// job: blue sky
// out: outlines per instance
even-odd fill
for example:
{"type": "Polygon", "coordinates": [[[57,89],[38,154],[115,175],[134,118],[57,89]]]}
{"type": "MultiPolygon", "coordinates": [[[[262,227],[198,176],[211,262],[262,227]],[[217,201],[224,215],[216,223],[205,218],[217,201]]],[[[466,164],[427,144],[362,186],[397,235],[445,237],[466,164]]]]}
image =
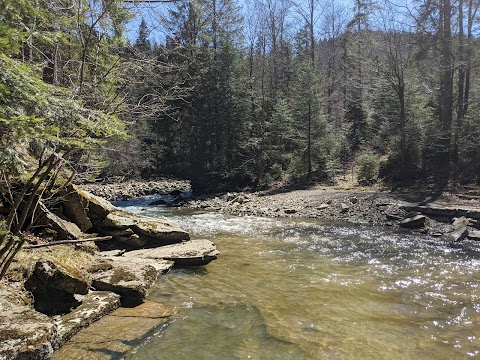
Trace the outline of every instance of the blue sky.
{"type": "MultiPolygon", "coordinates": [[[[164,41],[166,35],[166,31],[163,26],[162,20],[168,13],[168,9],[176,5],[173,3],[140,3],[129,3],[126,5],[135,15],[133,20],[128,24],[127,37],[132,43],[137,39],[139,26],[142,18],[144,18],[150,31],[149,39],[152,43],[156,42],[160,43],[164,41]]],[[[395,6],[399,10],[397,15],[401,16],[400,12],[405,11],[407,5],[412,5],[412,0],[378,0],[378,4],[384,2],[387,4],[395,6]]],[[[353,12],[354,0],[320,0],[320,6],[324,5],[330,1],[333,1],[336,5],[339,4],[344,6],[349,13],[353,12]]],[[[245,8],[245,0],[237,0],[244,10],[245,8]]],[[[376,22],[375,18],[370,21],[376,22]]],[[[247,17],[248,13],[243,15],[247,17]]]]}

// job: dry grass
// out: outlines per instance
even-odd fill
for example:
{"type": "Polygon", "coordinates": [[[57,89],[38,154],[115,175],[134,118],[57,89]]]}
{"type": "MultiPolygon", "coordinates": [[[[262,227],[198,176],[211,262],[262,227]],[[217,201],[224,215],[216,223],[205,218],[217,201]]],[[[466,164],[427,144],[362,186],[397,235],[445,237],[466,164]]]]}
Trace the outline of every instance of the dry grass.
{"type": "Polygon", "coordinates": [[[94,261],[94,257],[87,252],[77,249],[72,245],[58,245],[53,247],[25,250],[21,250],[17,255],[15,259],[7,273],[6,278],[11,281],[23,282],[29,275],[32,271],[35,264],[39,259],[48,259],[65,268],[75,276],[87,279],[89,275],[86,269],[94,261]]]}

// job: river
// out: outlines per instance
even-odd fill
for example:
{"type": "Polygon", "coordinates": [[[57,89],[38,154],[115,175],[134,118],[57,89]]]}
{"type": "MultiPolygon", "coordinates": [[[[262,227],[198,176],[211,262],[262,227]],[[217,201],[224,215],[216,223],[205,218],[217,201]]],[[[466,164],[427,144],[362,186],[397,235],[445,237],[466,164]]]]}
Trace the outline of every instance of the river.
{"type": "Polygon", "coordinates": [[[306,219],[283,219],[229,216],[224,214],[152,207],[138,202],[124,202],[119,204],[132,211],[145,215],[161,217],[177,223],[190,233],[193,238],[206,238],[215,242],[222,256],[203,268],[179,269],[161,277],[151,291],[149,298],[178,309],[178,314],[170,323],[151,334],[125,356],[126,360],[183,359],[283,359],[460,359],[480,356],[480,255],[446,246],[442,241],[390,229],[306,219]]]}

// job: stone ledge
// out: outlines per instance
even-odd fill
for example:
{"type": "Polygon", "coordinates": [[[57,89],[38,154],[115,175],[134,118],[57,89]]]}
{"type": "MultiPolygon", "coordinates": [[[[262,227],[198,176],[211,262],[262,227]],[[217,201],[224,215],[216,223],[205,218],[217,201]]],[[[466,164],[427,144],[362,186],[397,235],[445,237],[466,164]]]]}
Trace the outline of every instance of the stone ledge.
{"type": "Polygon", "coordinates": [[[92,291],[80,298],[82,304],[71,312],[63,316],[59,316],[54,319],[54,323],[57,325],[60,341],[56,348],[61,346],[80,330],[88,326],[120,306],[120,296],[112,292],[92,291]]]}

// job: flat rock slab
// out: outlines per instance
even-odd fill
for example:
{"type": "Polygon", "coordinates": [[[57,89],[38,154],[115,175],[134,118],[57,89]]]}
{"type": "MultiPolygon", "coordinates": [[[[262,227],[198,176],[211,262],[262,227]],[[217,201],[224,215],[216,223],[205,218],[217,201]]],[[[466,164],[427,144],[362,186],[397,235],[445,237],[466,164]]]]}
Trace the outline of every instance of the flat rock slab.
{"type": "Polygon", "coordinates": [[[462,208],[442,206],[438,205],[409,205],[407,206],[401,206],[402,209],[409,211],[417,211],[430,216],[449,218],[465,216],[473,219],[480,220],[480,209],[476,208],[472,208],[462,207],[462,208]]]}
{"type": "Polygon", "coordinates": [[[74,223],[67,220],[63,219],[46,208],[44,205],[40,204],[38,211],[42,212],[43,220],[44,224],[51,226],[57,233],[57,237],[61,239],[78,239],[86,237],[87,235],[83,233],[81,229],[74,223]]]}
{"type": "Polygon", "coordinates": [[[81,305],[66,315],[55,318],[54,321],[57,326],[58,332],[60,339],[59,346],[63,345],[68,340],[75,334],[82,329],[88,326],[120,306],[120,296],[112,292],[92,291],[79,299],[82,303],[81,305]]]}
{"type": "Polygon", "coordinates": [[[4,293],[0,290],[0,359],[34,359],[41,360],[50,358],[53,352],[53,349],[59,341],[59,337],[57,331],[57,327],[49,317],[35,311],[30,307],[10,301],[4,293]]]}
{"type": "Polygon", "coordinates": [[[70,341],[66,344],[58,351],[54,353],[53,360],[60,360],[73,359],[78,360],[101,360],[106,359],[119,358],[123,355],[150,333],[170,320],[175,313],[175,310],[158,303],[150,301],[145,301],[144,303],[134,308],[120,308],[114,311],[73,336],[70,341]]]}
{"type": "Polygon", "coordinates": [[[159,247],[159,248],[136,250],[124,253],[125,258],[134,258],[157,259],[170,260],[174,262],[176,266],[198,266],[205,265],[218,258],[219,254],[220,254],[214,243],[208,240],[190,240],[182,243],[159,247]]]}
{"type": "Polygon", "coordinates": [[[139,258],[134,257],[119,255],[124,253],[117,250],[111,250],[97,253],[97,264],[93,265],[91,270],[88,272],[95,273],[100,271],[104,271],[112,269],[117,266],[133,266],[137,268],[140,268],[147,265],[151,266],[156,269],[158,276],[169,272],[174,266],[174,262],[170,260],[156,259],[145,258],[137,257],[139,258]]]}
{"type": "Polygon", "coordinates": [[[110,234],[114,236],[114,240],[120,243],[120,248],[126,247],[131,249],[147,247],[149,248],[167,245],[181,242],[190,239],[189,234],[179,227],[166,221],[161,219],[142,216],[118,210],[108,214],[105,218],[102,223],[97,225],[97,230],[101,233],[110,234]]]}

